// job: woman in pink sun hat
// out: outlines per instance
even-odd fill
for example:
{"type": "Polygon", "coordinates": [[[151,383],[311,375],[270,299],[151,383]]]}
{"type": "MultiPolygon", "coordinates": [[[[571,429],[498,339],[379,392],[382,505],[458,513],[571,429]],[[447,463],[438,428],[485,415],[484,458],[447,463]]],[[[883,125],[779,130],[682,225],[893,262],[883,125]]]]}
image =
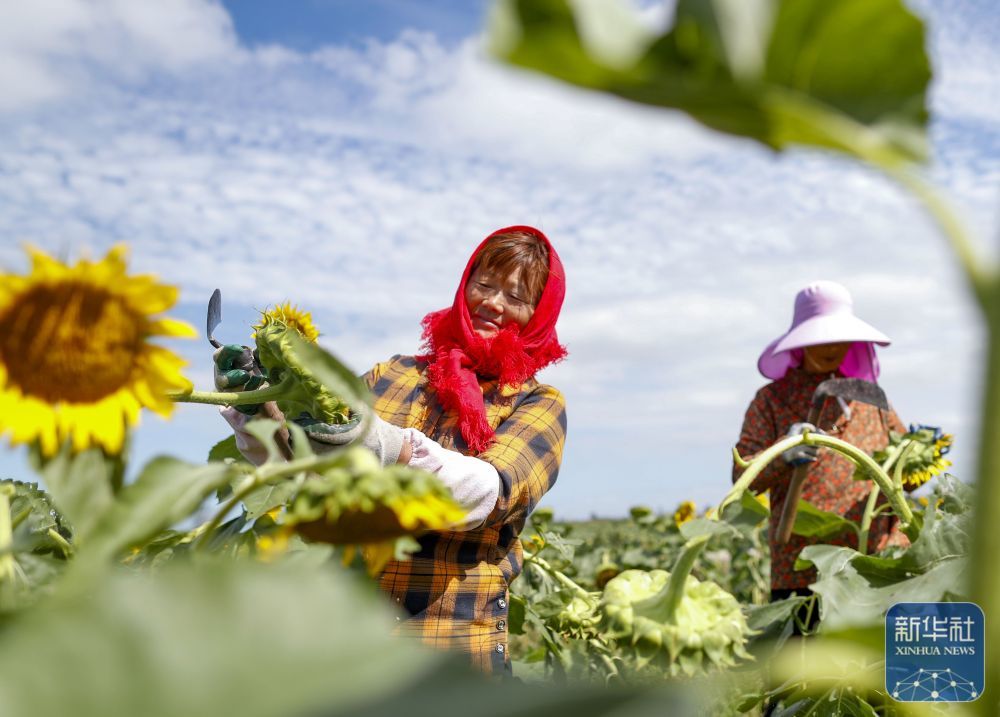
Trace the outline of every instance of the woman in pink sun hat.
{"type": "MultiPolygon", "coordinates": [[[[815,387],[831,377],[853,377],[875,382],[880,372],[875,346],[889,346],[890,338],[854,314],[850,292],[834,281],[816,281],[797,293],[791,327],[768,345],[758,359],[758,371],[773,381],[759,390],[747,410],[737,448],[742,457],[751,458],[784,437],[803,432],[815,387]]],[[[756,494],[770,490],[771,600],[783,599],[793,594],[810,595],[809,585],[816,581],[816,569],[794,570],[794,563],[802,548],[816,542],[794,534],[786,544],[777,544],[775,537],[795,465],[809,464],[801,498],[818,508],[860,522],[870,492],[868,481],[853,481],[854,464],[833,451],[802,445],[792,448],[766,467],[750,487],[756,494]]],[[[870,453],[887,445],[889,431],[906,432],[897,413],[859,402],[844,403],[828,398],[820,413],[816,427],[870,453]]],[[[895,527],[896,519],[884,514],[873,521],[869,537],[869,552],[883,548],[891,538],[894,543],[907,540],[895,527]]],[[[850,532],[824,543],[857,547],[856,535],[850,532]]],[[[734,482],[743,470],[738,466],[733,466],[734,482]]],[[[815,609],[809,619],[813,626],[819,617],[815,609]]]]}

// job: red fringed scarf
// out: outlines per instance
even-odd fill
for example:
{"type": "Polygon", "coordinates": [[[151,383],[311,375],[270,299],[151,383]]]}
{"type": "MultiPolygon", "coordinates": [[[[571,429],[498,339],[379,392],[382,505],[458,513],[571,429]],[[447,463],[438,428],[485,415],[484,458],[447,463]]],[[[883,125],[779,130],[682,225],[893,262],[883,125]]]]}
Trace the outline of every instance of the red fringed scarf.
{"type": "Polygon", "coordinates": [[[443,407],[458,412],[460,430],[468,446],[477,452],[487,450],[495,433],[486,420],[485,404],[478,377],[497,378],[502,386],[518,386],[548,365],[565,357],[568,351],[558,342],[555,326],[565,294],[565,275],[561,261],[545,235],[539,230],[526,226],[512,226],[498,230],[486,238],[474,251],[467,264],[451,307],[430,313],[422,321],[425,353],[417,358],[428,363],[428,377],[443,407]],[[538,237],[549,249],[549,274],[540,299],[530,320],[522,330],[514,324],[506,326],[494,336],[484,339],[475,332],[465,297],[465,289],[477,256],[487,241],[497,234],[514,231],[526,232],[538,237]]]}

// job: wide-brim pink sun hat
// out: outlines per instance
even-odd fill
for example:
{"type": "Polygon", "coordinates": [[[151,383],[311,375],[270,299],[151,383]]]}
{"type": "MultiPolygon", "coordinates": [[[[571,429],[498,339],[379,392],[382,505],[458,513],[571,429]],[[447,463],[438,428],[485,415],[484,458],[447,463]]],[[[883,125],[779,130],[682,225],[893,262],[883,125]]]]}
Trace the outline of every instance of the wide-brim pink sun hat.
{"type": "Polygon", "coordinates": [[[774,380],[782,378],[788,370],[802,364],[803,347],[822,344],[848,342],[852,343],[839,371],[845,376],[875,381],[879,373],[879,366],[873,345],[888,346],[891,342],[888,336],[854,315],[851,295],[845,287],[833,281],[816,281],[796,294],[793,318],[790,328],[766,347],[758,360],[758,369],[765,376],[774,380]]]}

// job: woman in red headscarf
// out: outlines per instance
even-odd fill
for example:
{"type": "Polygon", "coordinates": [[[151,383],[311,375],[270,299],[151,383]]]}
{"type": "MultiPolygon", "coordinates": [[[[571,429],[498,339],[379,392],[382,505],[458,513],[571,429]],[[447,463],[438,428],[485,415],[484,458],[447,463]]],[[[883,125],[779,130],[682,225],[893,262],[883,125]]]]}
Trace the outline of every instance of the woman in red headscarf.
{"type": "MultiPolygon", "coordinates": [[[[466,512],[465,521],[449,531],[427,533],[419,539],[421,547],[408,561],[390,561],[379,577],[380,587],[411,616],[401,624],[401,632],[439,647],[463,651],[479,669],[489,673],[508,672],[508,585],[522,570],[522,549],[518,537],[528,515],[556,481],[566,432],[565,402],[561,392],[534,379],[540,369],[566,356],[555,329],[565,292],[565,277],[559,257],[543,233],[529,226],[511,226],[489,235],[471,255],[451,306],[423,318],[425,353],[415,356],[396,356],[374,367],[364,378],[374,396],[375,422],[364,441],[385,464],[402,463],[436,473],[466,512]]],[[[352,437],[305,426],[312,439],[340,445],[352,437]]],[[[243,415],[230,408],[225,414],[240,436],[243,415]]]]}

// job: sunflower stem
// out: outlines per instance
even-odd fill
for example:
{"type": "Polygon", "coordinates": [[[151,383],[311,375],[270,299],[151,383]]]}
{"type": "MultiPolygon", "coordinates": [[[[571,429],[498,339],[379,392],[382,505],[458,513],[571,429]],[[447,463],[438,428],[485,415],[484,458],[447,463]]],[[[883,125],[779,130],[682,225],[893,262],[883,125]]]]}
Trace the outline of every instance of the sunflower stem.
{"type": "Polygon", "coordinates": [[[863,161],[879,170],[918,200],[949,242],[976,298],[985,307],[1000,275],[996,261],[987,260],[977,248],[974,239],[957,213],[944,196],[916,172],[912,163],[891,148],[876,132],[846,115],[830,111],[826,108],[810,101],[804,101],[794,93],[776,89],[772,91],[773,100],[780,103],[783,112],[798,116],[801,120],[818,128],[831,139],[863,161]]]}
{"type": "MultiPolygon", "coordinates": [[[[987,615],[1000,615],[1000,572],[996,568],[996,557],[1000,549],[1000,451],[1000,280],[995,280],[989,289],[983,306],[988,328],[981,418],[979,444],[976,515],[972,547],[972,600],[978,604],[987,615]]],[[[987,670],[986,681],[995,688],[1000,682],[1000,620],[986,620],[987,670]]],[[[977,705],[981,715],[990,714],[997,700],[986,701],[981,699],[977,705]]]]}
{"type": "MultiPolygon", "coordinates": [[[[744,472],[727,493],[716,509],[716,515],[721,516],[723,511],[729,504],[738,500],[767,465],[785,451],[803,442],[803,435],[797,435],[782,439],[749,460],[740,458],[740,464],[748,466],[744,472]]],[[[734,447],[734,457],[738,455],[734,447]]]]}
{"type": "Polygon", "coordinates": [[[30,504],[20,511],[17,515],[14,515],[11,524],[12,530],[16,530],[25,519],[31,514],[32,510],[30,504]]]}
{"type": "Polygon", "coordinates": [[[65,558],[70,558],[73,556],[74,552],[72,545],[60,534],[56,530],[49,528],[47,534],[59,547],[65,558]]]}
{"type": "MultiPolygon", "coordinates": [[[[915,172],[909,164],[887,155],[868,139],[865,127],[845,117],[822,112],[824,129],[860,158],[877,167],[919,201],[949,242],[969,285],[983,312],[987,330],[987,341],[982,396],[976,489],[978,494],[972,550],[972,598],[988,615],[1000,611],[1000,572],[995,569],[995,557],[1000,549],[1000,436],[1000,269],[996,261],[983,256],[958,214],[939,191],[915,172]]],[[[1000,622],[986,621],[986,642],[988,646],[986,684],[997,685],[1000,678],[1000,622]]],[[[979,714],[990,714],[996,701],[979,700],[975,706],[979,714]]]]}
{"type": "Polygon", "coordinates": [[[197,552],[206,549],[211,539],[212,533],[232,509],[253,492],[267,485],[279,482],[303,472],[320,472],[335,465],[343,459],[339,450],[320,456],[313,455],[284,463],[278,462],[266,463],[249,474],[247,481],[236,490],[233,496],[220,507],[209,521],[195,529],[192,533],[198,535],[194,548],[197,552]]]}
{"type": "Polygon", "coordinates": [[[14,577],[15,568],[14,557],[10,550],[13,543],[13,531],[11,517],[11,505],[10,498],[16,493],[12,485],[0,485],[0,584],[14,577]]]}
{"type": "Polygon", "coordinates": [[[589,604],[593,605],[593,598],[587,591],[570,578],[547,562],[548,561],[536,555],[525,557],[525,562],[530,562],[535,564],[553,577],[559,583],[581,597],[589,604]]]}
{"type": "Polygon", "coordinates": [[[173,402],[204,404],[227,406],[242,405],[255,405],[283,398],[287,392],[287,384],[283,381],[275,385],[251,391],[221,392],[196,391],[171,393],[167,395],[173,402]]]}
{"type": "MultiPolygon", "coordinates": [[[[870,492],[862,518],[861,522],[858,545],[858,552],[865,556],[868,551],[868,541],[872,522],[878,511],[877,501],[881,491],[876,483],[870,492]]],[[[903,457],[910,451],[914,444],[911,439],[891,452],[889,456],[882,464],[882,468],[886,473],[895,464],[895,469],[893,475],[893,487],[898,492],[902,492],[902,471],[904,464],[903,457]]]]}
{"type": "Polygon", "coordinates": [[[130,441],[130,437],[125,437],[125,447],[122,453],[114,455],[106,455],[109,483],[111,488],[112,494],[117,496],[121,491],[124,486],[126,463],[123,457],[128,448],[130,441]]]}
{"type": "Polygon", "coordinates": [[[662,594],[665,598],[665,622],[674,623],[676,618],[676,613],[684,596],[684,587],[698,557],[706,546],[710,537],[709,535],[702,535],[688,540],[672,568],[669,580],[662,594]]]}
{"type": "Polygon", "coordinates": [[[750,465],[750,461],[745,460],[740,455],[736,446],[734,446],[732,450],[733,459],[737,466],[745,470],[750,465]]]}
{"type": "Polygon", "coordinates": [[[862,519],[858,543],[858,552],[862,555],[866,555],[868,551],[868,543],[870,531],[878,498],[880,494],[880,490],[878,485],[874,485],[871,489],[862,519]]]}
{"type": "Polygon", "coordinates": [[[892,480],[878,463],[864,451],[845,441],[820,433],[806,432],[801,434],[782,439],[749,461],[750,465],[733,486],[719,505],[717,512],[720,516],[725,507],[739,498],[768,464],[790,448],[803,443],[810,445],[818,445],[833,449],[842,454],[864,470],[875,482],[886,496],[904,528],[914,520],[912,512],[902,495],[902,491],[897,491],[892,480]]]}

